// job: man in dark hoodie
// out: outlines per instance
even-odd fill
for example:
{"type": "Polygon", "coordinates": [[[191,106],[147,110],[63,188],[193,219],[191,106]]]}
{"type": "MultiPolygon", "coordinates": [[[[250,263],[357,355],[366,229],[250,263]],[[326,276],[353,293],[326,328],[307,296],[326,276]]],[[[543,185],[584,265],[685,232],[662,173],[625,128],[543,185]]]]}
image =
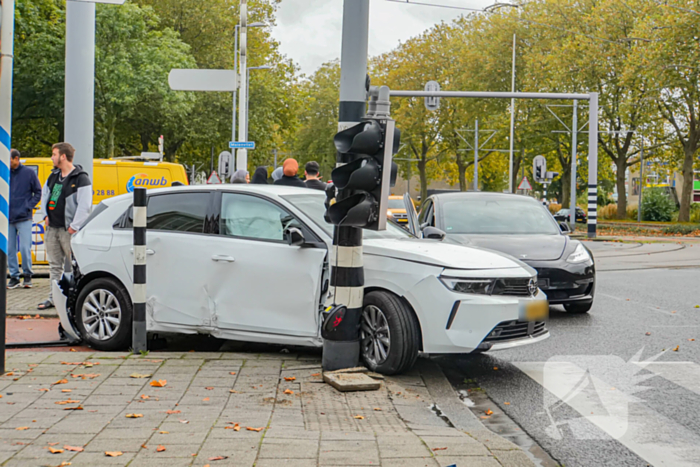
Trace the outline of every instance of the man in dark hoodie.
{"type": "Polygon", "coordinates": [[[18,237],[24,275],[24,288],[32,288],[32,256],[31,252],[32,238],[33,210],[40,200],[42,188],[37,175],[32,169],[26,167],[20,163],[20,152],[12,148],[10,163],[11,172],[10,177],[10,197],[8,243],[8,264],[10,275],[10,280],[7,285],[8,290],[20,287],[20,272],[17,254],[18,250],[18,237]]]}
{"type": "Polygon", "coordinates": [[[306,187],[305,183],[298,176],[298,163],[294,158],[289,158],[284,161],[283,166],[283,175],[280,179],[275,181],[274,184],[277,185],[289,186],[306,187]]]}
{"type": "MultiPolygon", "coordinates": [[[[92,189],[91,182],[87,173],[83,171],[81,166],[73,166],[73,159],[75,150],[70,143],[63,143],[53,144],[51,158],[55,168],[49,176],[43,188],[41,202],[41,215],[44,219],[46,227],[44,239],[49,261],[51,281],[60,279],[64,271],[65,260],[71,258],[71,238],[82,226],[88,218],[92,204],[92,189]]],[[[49,299],[37,306],[41,310],[54,307],[51,290],[49,288],[49,299]]]]}

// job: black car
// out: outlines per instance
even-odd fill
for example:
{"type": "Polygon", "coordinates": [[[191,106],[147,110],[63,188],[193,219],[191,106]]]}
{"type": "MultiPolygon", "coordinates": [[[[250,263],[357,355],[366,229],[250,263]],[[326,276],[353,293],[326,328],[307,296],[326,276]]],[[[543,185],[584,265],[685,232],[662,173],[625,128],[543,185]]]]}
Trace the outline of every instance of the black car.
{"type": "MultiPolygon", "coordinates": [[[[563,208],[565,209],[561,209],[556,213],[554,215],[555,220],[562,222],[569,222],[569,215],[570,209],[563,208]]],[[[587,223],[587,216],[584,210],[576,206],[576,222],[581,223],[587,223]]]]}
{"type": "Polygon", "coordinates": [[[566,224],[558,224],[544,205],[533,198],[512,194],[477,192],[461,192],[432,195],[424,201],[419,215],[411,208],[409,218],[409,228],[414,234],[428,238],[445,238],[445,241],[491,249],[511,255],[537,270],[539,287],[548,297],[550,304],[562,304],[567,311],[574,313],[587,313],[592,307],[595,289],[595,264],[590,250],[582,243],[565,235],[569,230],[566,224]]]}

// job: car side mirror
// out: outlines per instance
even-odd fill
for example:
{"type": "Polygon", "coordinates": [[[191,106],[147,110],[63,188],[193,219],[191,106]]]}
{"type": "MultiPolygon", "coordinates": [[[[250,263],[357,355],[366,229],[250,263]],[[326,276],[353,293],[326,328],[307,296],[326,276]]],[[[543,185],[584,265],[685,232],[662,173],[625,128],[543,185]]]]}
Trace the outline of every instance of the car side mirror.
{"type": "Polygon", "coordinates": [[[422,229],[423,233],[423,238],[429,239],[433,239],[442,241],[446,236],[445,232],[435,227],[428,226],[422,229]]]}
{"type": "Polygon", "coordinates": [[[429,222],[424,222],[424,223],[420,225],[420,230],[422,231],[426,229],[426,228],[430,226],[429,222]]]}
{"type": "Polygon", "coordinates": [[[295,227],[291,227],[286,229],[284,233],[287,241],[290,246],[302,246],[305,242],[305,238],[302,232],[299,228],[295,227]]]}
{"type": "Polygon", "coordinates": [[[565,222],[560,222],[559,224],[560,228],[563,233],[570,233],[571,231],[568,224],[565,222]]]}

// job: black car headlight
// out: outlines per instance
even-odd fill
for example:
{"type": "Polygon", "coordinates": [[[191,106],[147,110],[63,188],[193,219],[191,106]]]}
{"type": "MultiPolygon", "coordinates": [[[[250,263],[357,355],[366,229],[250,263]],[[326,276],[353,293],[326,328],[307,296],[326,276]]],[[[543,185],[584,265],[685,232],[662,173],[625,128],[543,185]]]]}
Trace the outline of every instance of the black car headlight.
{"type": "Polygon", "coordinates": [[[577,264],[589,261],[593,261],[590,255],[583,245],[584,244],[579,244],[576,248],[574,252],[565,260],[569,263],[577,264]]]}
{"type": "Polygon", "coordinates": [[[456,292],[472,294],[479,294],[490,295],[493,291],[495,279],[480,279],[476,278],[472,279],[445,277],[440,277],[441,282],[449,289],[456,292]]]}

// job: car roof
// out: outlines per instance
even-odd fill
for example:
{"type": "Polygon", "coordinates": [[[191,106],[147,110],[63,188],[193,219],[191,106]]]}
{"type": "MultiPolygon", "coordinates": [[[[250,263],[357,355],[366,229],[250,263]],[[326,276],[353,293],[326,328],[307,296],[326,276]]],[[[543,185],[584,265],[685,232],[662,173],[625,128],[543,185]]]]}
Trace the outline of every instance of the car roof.
{"type": "Polygon", "coordinates": [[[443,193],[433,194],[431,197],[441,200],[450,200],[459,198],[480,199],[502,199],[525,200],[530,200],[533,202],[538,202],[537,200],[529,196],[517,194],[492,192],[479,192],[471,191],[469,192],[461,192],[443,193]]]}

